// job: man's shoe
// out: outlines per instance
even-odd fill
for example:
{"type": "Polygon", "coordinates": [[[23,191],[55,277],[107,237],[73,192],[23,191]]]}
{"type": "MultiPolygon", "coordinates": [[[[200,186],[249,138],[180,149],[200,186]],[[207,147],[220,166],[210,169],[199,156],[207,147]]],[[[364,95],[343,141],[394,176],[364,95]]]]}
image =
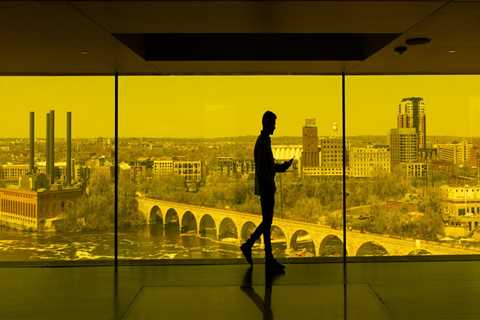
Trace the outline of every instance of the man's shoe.
{"type": "Polygon", "coordinates": [[[252,250],[250,246],[246,243],[245,243],[241,245],[240,248],[245,258],[249,264],[253,266],[252,254],[252,250]]]}

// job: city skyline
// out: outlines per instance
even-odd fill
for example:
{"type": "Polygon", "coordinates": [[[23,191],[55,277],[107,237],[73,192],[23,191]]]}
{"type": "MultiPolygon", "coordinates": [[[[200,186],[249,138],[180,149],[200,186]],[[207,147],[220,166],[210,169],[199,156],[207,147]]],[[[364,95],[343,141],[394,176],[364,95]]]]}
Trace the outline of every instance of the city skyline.
{"type": "MultiPolygon", "coordinates": [[[[181,76],[153,77],[120,77],[119,116],[119,137],[202,138],[231,137],[257,135],[261,128],[260,119],[267,106],[278,115],[276,136],[301,136],[301,129],[305,118],[316,118],[320,136],[329,136],[333,122],[337,122],[341,133],[341,78],[337,76],[196,76],[181,76]],[[169,106],[166,110],[158,106],[169,106]]],[[[387,135],[390,128],[394,127],[398,104],[404,97],[419,96],[424,98],[428,124],[426,136],[454,136],[461,137],[480,136],[480,129],[476,124],[480,122],[480,95],[475,95],[475,89],[480,81],[479,76],[349,76],[346,81],[347,125],[347,136],[366,135],[387,135]],[[374,112],[363,113],[366,105],[374,112]]],[[[76,114],[73,120],[74,138],[114,137],[113,77],[95,77],[0,77],[0,84],[4,106],[2,113],[7,119],[0,130],[0,138],[20,138],[28,136],[28,127],[26,121],[29,111],[35,111],[37,119],[36,139],[44,139],[45,131],[43,117],[51,108],[57,111],[57,138],[64,138],[66,129],[64,124],[67,110],[76,114]],[[90,113],[93,108],[96,112],[96,117],[90,113]]]]}

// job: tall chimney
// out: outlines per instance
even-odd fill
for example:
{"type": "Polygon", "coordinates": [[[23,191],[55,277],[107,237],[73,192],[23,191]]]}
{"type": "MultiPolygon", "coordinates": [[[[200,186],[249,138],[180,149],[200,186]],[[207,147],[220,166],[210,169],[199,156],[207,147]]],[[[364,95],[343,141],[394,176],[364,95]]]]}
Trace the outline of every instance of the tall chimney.
{"type": "Polygon", "coordinates": [[[30,166],[30,174],[34,175],[35,165],[34,158],[35,152],[34,154],[35,142],[35,134],[34,136],[35,130],[34,128],[35,124],[35,114],[34,112],[30,112],[30,133],[29,137],[30,141],[30,160],[29,158],[30,166]]]}
{"type": "Polygon", "coordinates": [[[55,153],[54,155],[55,149],[55,111],[51,109],[50,114],[50,172],[51,184],[55,184],[55,153]]]}
{"type": "Polygon", "coordinates": [[[72,173],[72,151],[71,130],[71,112],[67,112],[67,131],[66,135],[67,143],[66,172],[66,185],[69,186],[71,185],[71,181],[72,177],[71,173],[72,173]]]}
{"type": "Polygon", "coordinates": [[[50,138],[50,113],[47,113],[46,116],[46,173],[47,177],[50,177],[50,138]]]}

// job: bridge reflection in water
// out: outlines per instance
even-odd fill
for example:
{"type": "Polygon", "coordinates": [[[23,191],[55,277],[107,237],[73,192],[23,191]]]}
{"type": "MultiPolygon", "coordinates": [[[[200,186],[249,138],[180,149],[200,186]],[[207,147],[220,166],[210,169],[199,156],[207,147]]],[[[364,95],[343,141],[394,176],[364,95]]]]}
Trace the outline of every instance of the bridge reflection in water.
{"type": "MultiPolygon", "coordinates": [[[[261,221],[260,215],[235,211],[160,200],[142,197],[138,198],[139,208],[149,223],[164,226],[167,232],[179,232],[238,245],[247,238],[261,221]]],[[[333,229],[328,226],[285,219],[274,218],[272,229],[272,242],[276,249],[283,249],[287,255],[324,256],[341,256],[343,248],[343,234],[342,230],[333,229]]],[[[412,239],[402,239],[390,237],[386,235],[363,233],[355,231],[347,231],[347,256],[388,255],[398,256],[419,254],[446,255],[471,254],[480,254],[480,249],[460,248],[435,242],[429,242],[412,239]]],[[[261,246],[261,240],[257,244],[261,246]]]]}

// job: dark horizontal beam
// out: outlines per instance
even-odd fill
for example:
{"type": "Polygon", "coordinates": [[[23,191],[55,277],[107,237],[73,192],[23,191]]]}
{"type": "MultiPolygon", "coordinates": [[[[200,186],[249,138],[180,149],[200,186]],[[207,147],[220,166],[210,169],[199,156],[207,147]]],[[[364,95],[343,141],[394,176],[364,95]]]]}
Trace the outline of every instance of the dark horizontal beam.
{"type": "Polygon", "coordinates": [[[400,35],[396,33],[145,33],[125,34],[113,34],[117,39],[147,61],[357,61],[364,60],[388,44],[400,35]]]}

